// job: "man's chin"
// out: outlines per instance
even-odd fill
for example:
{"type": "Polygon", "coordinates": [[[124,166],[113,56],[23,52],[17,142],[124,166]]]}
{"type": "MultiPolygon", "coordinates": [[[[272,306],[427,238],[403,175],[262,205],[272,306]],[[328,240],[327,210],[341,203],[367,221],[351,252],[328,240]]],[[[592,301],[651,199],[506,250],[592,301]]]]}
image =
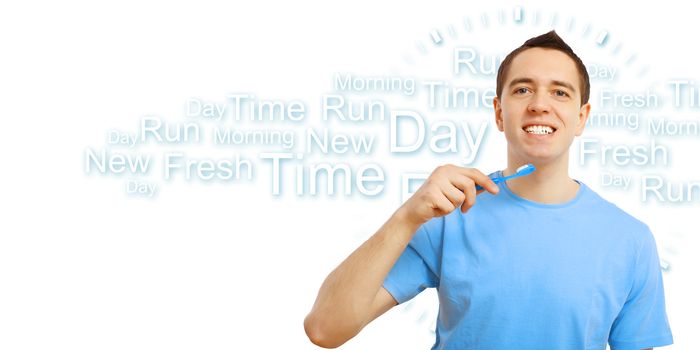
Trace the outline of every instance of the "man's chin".
{"type": "Polygon", "coordinates": [[[519,147],[509,147],[508,153],[510,159],[514,159],[518,161],[518,164],[530,164],[543,166],[559,162],[563,160],[568,163],[568,150],[564,152],[557,151],[554,147],[532,147],[532,145],[522,145],[519,147]]]}
{"type": "Polygon", "coordinates": [[[523,164],[532,164],[536,166],[544,166],[556,163],[560,157],[556,155],[550,153],[546,153],[530,153],[523,156],[519,158],[523,164]]]}

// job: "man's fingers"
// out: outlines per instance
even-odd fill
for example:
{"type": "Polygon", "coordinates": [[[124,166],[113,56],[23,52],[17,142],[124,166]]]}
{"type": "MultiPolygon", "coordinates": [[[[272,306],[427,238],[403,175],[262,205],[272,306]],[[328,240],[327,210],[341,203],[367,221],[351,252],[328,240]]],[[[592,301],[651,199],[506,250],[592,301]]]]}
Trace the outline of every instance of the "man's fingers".
{"type": "Polygon", "coordinates": [[[474,205],[476,201],[476,197],[477,193],[475,180],[471,177],[461,172],[455,172],[448,178],[450,183],[453,187],[461,192],[463,196],[462,199],[464,199],[455,205],[461,207],[462,212],[465,212],[474,205]]]}
{"type": "Polygon", "coordinates": [[[444,215],[449,213],[453,211],[456,206],[444,195],[442,193],[438,195],[437,195],[435,199],[434,200],[436,206],[438,206],[432,209],[436,210],[438,215],[444,215]]]}
{"type": "Polygon", "coordinates": [[[477,169],[467,169],[465,168],[463,172],[466,176],[470,177],[476,184],[481,186],[485,190],[493,194],[498,194],[499,189],[496,183],[490,178],[477,169]]]}
{"type": "Polygon", "coordinates": [[[493,181],[493,180],[476,169],[461,168],[459,172],[454,172],[449,178],[450,182],[467,195],[466,189],[470,187],[475,187],[475,185],[479,185],[476,189],[476,195],[482,192],[482,188],[494,194],[498,193],[498,186],[493,181]]]}
{"type": "Polygon", "coordinates": [[[465,190],[465,195],[466,195],[464,203],[462,205],[462,209],[461,207],[462,212],[466,212],[468,210],[475,204],[477,195],[475,186],[468,186],[465,190]]]}
{"type": "Polygon", "coordinates": [[[461,206],[462,213],[468,211],[476,202],[477,195],[485,190],[495,194],[499,191],[498,186],[487,176],[477,169],[463,167],[452,165],[447,165],[438,168],[439,172],[432,184],[434,186],[431,190],[432,194],[432,208],[435,215],[442,215],[450,213],[456,208],[461,206]]]}
{"type": "Polygon", "coordinates": [[[465,199],[465,195],[462,190],[450,183],[446,183],[441,190],[446,197],[448,198],[455,208],[459,206],[463,203],[465,199]]]}

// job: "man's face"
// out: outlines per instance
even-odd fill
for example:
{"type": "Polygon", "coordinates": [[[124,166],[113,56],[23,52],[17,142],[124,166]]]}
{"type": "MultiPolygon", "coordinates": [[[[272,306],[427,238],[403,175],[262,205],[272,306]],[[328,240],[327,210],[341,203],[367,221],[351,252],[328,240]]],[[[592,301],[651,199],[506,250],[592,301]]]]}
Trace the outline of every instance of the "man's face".
{"type": "Polygon", "coordinates": [[[583,131],[590,108],[590,104],[581,105],[580,79],[574,61],[564,53],[554,49],[532,48],[521,52],[512,61],[506,76],[504,86],[500,98],[496,97],[494,103],[496,122],[499,130],[505,133],[508,144],[509,156],[520,163],[548,164],[560,160],[568,161],[568,150],[575,136],[579,136],[583,131]]]}

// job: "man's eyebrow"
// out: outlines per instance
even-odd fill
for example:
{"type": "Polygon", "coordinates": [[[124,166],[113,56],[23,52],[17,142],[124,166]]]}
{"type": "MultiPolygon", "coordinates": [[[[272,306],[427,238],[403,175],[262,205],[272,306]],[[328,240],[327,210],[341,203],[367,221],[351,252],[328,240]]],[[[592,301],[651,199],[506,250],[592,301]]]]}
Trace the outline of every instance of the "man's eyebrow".
{"type": "MultiPolygon", "coordinates": [[[[522,83],[526,83],[531,84],[535,82],[532,78],[522,77],[520,78],[516,78],[511,81],[508,86],[511,88],[515,85],[522,83]]],[[[570,89],[572,91],[576,91],[575,87],[571,84],[567,82],[559,80],[555,80],[551,81],[552,86],[553,85],[560,86],[570,89]]]]}
{"type": "Polygon", "coordinates": [[[569,83],[564,81],[554,80],[552,82],[553,85],[562,86],[571,90],[572,91],[576,91],[576,90],[573,85],[572,85],[569,83]]]}
{"type": "Polygon", "coordinates": [[[516,78],[511,81],[508,86],[511,88],[515,85],[522,83],[533,83],[534,81],[533,79],[529,78],[521,77],[523,78],[516,78]]]}

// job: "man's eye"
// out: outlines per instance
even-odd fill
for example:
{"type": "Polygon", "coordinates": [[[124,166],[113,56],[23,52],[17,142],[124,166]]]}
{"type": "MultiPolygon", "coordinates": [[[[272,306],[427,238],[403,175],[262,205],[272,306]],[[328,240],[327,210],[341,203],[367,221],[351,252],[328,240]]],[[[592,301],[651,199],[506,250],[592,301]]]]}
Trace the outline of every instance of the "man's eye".
{"type": "Polygon", "coordinates": [[[523,87],[516,89],[514,92],[517,94],[524,94],[528,92],[528,89],[524,87],[523,87]]]}
{"type": "Polygon", "coordinates": [[[569,95],[568,93],[562,90],[556,90],[555,93],[556,96],[561,97],[568,97],[569,95]]]}

